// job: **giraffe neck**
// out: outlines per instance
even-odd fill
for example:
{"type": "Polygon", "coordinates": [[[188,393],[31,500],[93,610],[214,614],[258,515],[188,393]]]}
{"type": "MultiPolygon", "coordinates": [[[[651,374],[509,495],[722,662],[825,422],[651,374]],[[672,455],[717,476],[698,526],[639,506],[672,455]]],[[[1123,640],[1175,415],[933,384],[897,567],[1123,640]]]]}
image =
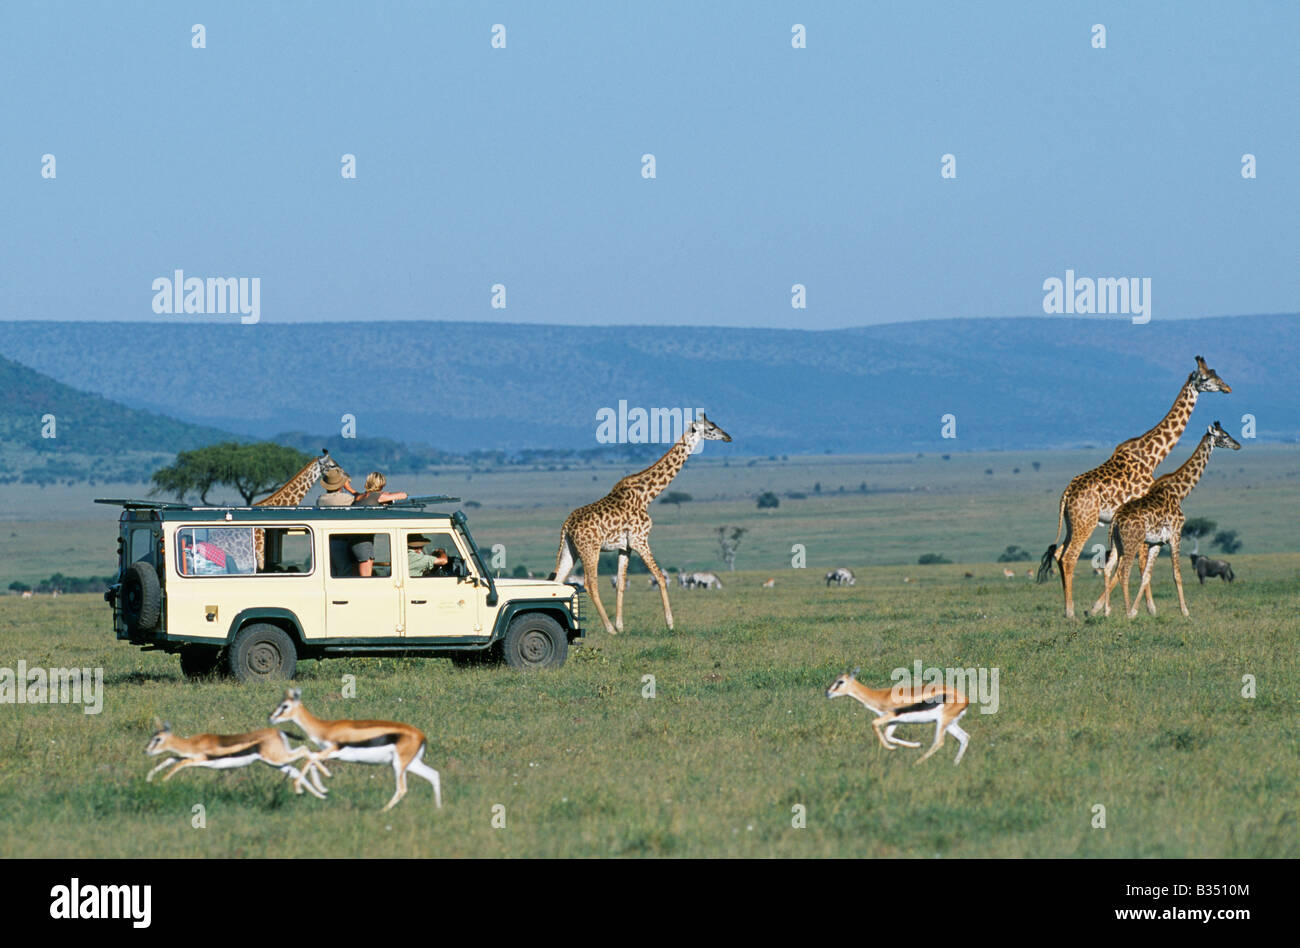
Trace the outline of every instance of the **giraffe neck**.
{"type": "Polygon", "coordinates": [[[666,488],[680,471],[699,440],[699,436],[688,429],[683,435],[661,458],[648,468],[624,479],[623,484],[635,491],[644,502],[648,503],[666,488]]]}
{"type": "Polygon", "coordinates": [[[255,506],[297,506],[320,477],[320,467],[318,459],[313,459],[283,486],[264,499],[257,502],[255,506]]]}
{"type": "Polygon", "coordinates": [[[1150,465],[1149,470],[1154,470],[1171,452],[1185,430],[1194,409],[1199,394],[1194,382],[1196,373],[1191,373],[1169,411],[1160,423],[1142,435],[1137,440],[1136,450],[1150,465]]]}
{"type": "Polygon", "coordinates": [[[1161,478],[1162,482],[1178,496],[1180,500],[1186,498],[1195,487],[1205,470],[1214,447],[1213,436],[1206,434],[1188,460],[1176,470],[1161,478]]]}

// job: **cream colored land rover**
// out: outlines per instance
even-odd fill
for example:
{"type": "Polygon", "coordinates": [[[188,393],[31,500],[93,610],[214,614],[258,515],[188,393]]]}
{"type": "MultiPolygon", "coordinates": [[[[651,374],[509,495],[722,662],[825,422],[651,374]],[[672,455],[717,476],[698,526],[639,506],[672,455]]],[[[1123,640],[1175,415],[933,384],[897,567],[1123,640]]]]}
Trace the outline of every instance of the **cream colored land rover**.
{"type": "Polygon", "coordinates": [[[550,581],[494,578],[486,568],[463,514],[427,510],[427,498],[382,507],[208,507],[126,500],[97,501],[121,506],[118,579],[104,596],[112,604],[117,638],[147,648],[179,653],[183,672],[191,677],[224,671],[243,681],[293,677],[297,659],[383,654],[442,655],[463,663],[495,658],[521,670],[562,666],[570,643],[581,635],[579,594],[574,587],[550,581]]]}

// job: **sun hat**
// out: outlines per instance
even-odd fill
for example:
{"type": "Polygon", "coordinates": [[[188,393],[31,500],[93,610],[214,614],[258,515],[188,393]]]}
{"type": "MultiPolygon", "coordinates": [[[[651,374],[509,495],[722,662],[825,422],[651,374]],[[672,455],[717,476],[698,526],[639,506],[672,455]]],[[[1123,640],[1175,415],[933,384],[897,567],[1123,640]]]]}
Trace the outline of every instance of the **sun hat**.
{"type": "Polygon", "coordinates": [[[329,491],[335,491],[341,488],[348,479],[348,475],[340,468],[333,468],[322,474],[322,485],[329,491]]]}

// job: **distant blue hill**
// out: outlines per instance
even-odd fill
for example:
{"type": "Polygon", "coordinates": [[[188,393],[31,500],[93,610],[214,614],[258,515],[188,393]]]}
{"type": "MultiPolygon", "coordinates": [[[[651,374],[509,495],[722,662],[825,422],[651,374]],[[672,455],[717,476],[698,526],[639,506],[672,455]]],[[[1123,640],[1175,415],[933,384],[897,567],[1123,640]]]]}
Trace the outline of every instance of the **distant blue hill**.
{"type": "Polygon", "coordinates": [[[578,327],[432,322],[371,322],[358,327],[329,324],[186,325],[182,323],[0,322],[0,352],[68,385],[193,424],[266,438],[287,430],[338,434],[343,414],[355,415],[358,436],[429,445],[446,452],[596,447],[597,413],[626,401],[630,407],[702,408],[733,435],[742,453],[799,452],[871,453],[1108,446],[1149,428],[1164,414],[1199,353],[1233,386],[1233,395],[1203,397],[1193,424],[1218,420],[1239,428],[1242,414],[1255,414],[1260,440],[1293,441],[1300,437],[1300,320],[1295,314],[1153,321],[1138,327],[1124,319],[1056,317],[909,322],[838,331],[739,329],[704,327],[578,327]],[[941,439],[941,416],[957,416],[957,439],[941,439]]]}

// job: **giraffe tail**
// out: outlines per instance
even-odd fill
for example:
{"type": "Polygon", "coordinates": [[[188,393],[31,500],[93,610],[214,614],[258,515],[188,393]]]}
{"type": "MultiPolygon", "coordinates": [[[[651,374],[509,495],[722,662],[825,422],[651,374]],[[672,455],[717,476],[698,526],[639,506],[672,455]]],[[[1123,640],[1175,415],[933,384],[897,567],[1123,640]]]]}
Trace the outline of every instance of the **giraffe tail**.
{"type": "Polygon", "coordinates": [[[1054,562],[1058,549],[1062,551],[1069,545],[1071,534],[1066,502],[1066,492],[1063,492],[1060,502],[1058,517],[1058,530],[1055,543],[1048,547],[1040,562],[1035,578],[1035,582],[1040,584],[1051,576],[1054,562]],[[1063,526],[1065,530],[1064,540],[1062,542],[1062,530],[1063,526]]]}

